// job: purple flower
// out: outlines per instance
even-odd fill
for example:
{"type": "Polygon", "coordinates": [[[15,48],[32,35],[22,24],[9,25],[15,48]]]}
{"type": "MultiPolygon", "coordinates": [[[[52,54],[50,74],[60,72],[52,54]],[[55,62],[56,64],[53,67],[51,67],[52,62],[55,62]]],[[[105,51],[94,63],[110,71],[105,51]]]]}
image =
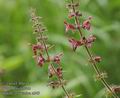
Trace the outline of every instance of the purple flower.
{"type": "Polygon", "coordinates": [[[43,56],[41,55],[37,57],[37,62],[40,67],[42,67],[45,62],[45,60],[43,56]]]}
{"type": "Polygon", "coordinates": [[[90,15],[89,18],[83,22],[82,27],[84,29],[90,30],[91,26],[91,25],[90,21],[92,17],[90,15]]]}

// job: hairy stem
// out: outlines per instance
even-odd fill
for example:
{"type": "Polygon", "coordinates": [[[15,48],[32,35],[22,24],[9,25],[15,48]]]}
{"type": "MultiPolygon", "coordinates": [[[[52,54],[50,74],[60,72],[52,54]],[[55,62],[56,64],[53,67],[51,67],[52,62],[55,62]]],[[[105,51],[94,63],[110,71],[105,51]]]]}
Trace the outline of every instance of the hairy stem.
{"type": "MultiPolygon", "coordinates": [[[[44,48],[46,56],[47,56],[47,62],[51,63],[50,64],[49,66],[50,66],[55,74],[55,75],[57,78],[62,88],[65,93],[65,95],[69,98],[70,96],[64,85],[65,84],[61,82],[64,82],[61,80],[64,80],[60,78],[58,74],[56,69],[53,64],[54,63],[51,59],[49,54],[48,49],[46,42],[46,38],[45,40],[43,33],[45,32],[43,31],[46,31],[44,26],[43,25],[39,20],[41,17],[36,16],[35,11],[34,9],[31,9],[31,16],[33,24],[34,30],[36,32],[36,36],[37,44],[42,44],[44,48]]],[[[42,52],[38,54],[41,55],[41,53],[44,51],[39,51],[42,52]]],[[[58,64],[59,66],[61,65],[59,64],[58,64]]],[[[35,50],[34,48],[33,50],[35,50]]],[[[36,56],[36,53],[35,54],[36,56]]]]}
{"type": "MultiPolygon", "coordinates": [[[[58,79],[61,85],[62,84],[62,85],[61,86],[67,97],[68,95],[68,98],[69,98],[69,94],[64,85],[64,84],[61,83],[63,82],[62,81],[59,77],[54,66],[53,65],[52,63],[51,65],[50,65],[52,69],[56,75],[56,76],[58,79]]],[[[46,53],[48,58],[48,62],[50,58],[48,50],[46,46],[45,40],[43,38],[42,40],[43,44],[45,48],[46,53]]],[[[42,38],[42,34],[40,33],[41,38],[42,38]]]]}
{"type": "Polygon", "coordinates": [[[68,97],[69,98],[69,94],[63,84],[62,84],[62,81],[59,77],[54,66],[53,65],[52,63],[51,66],[57,77],[60,82],[60,84],[61,84],[63,85],[61,86],[65,93],[68,97]]]}
{"type": "MultiPolygon", "coordinates": [[[[94,69],[97,75],[101,75],[101,72],[98,67],[92,56],[92,54],[90,50],[86,45],[85,43],[84,45],[85,49],[89,57],[92,61],[93,62],[91,62],[94,69]]],[[[111,87],[110,86],[104,78],[101,78],[101,81],[104,86],[111,92],[114,98],[119,98],[115,92],[113,92],[111,87]]],[[[83,35],[82,30],[81,32],[81,28],[78,28],[79,33],[81,38],[85,38],[83,35]]],[[[77,18],[75,15],[75,22],[78,27],[80,23],[79,22],[78,16],[77,18]]],[[[72,9],[73,7],[73,11],[75,14],[76,11],[73,5],[72,9]]],[[[71,0],[72,4],[74,3],[74,0],[71,0]]]]}

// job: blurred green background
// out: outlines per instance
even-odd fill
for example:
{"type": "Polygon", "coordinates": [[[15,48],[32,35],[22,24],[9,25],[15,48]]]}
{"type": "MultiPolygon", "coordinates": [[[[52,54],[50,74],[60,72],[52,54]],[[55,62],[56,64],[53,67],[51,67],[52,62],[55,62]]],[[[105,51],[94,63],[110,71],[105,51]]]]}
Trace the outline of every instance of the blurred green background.
{"type": "MultiPolygon", "coordinates": [[[[55,48],[51,49],[51,54],[55,54],[60,52],[64,52],[64,56],[62,59],[62,63],[64,71],[64,76],[66,80],[67,78],[68,83],[66,86],[69,91],[78,94],[82,94],[81,98],[105,98],[104,93],[104,89],[103,85],[99,82],[94,82],[94,72],[91,66],[88,62],[87,56],[85,51],[82,47],[78,49],[76,53],[72,52],[70,46],[64,33],[65,28],[63,22],[67,17],[68,10],[65,7],[65,0],[0,0],[0,79],[1,83],[4,82],[15,82],[17,81],[30,82],[30,86],[32,90],[40,91],[40,95],[36,96],[26,96],[20,95],[14,96],[16,95],[9,96],[0,94],[0,98],[63,98],[64,92],[60,89],[53,90],[49,87],[46,86],[48,80],[47,69],[47,64],[42,68],[37,67],[32,56],[32,51],[30,46],[28,46],[28,43],[35,43],[35,37],[32,33],[32,25],[30,21],[29,11],[31,7],[36,8],[38,15],[42,16],[44,23],[48,29],[47,35],[49,36],[49,44],[55,44],[55,48]]],[[[93,46],[92,51],[96,54],[102,56],[102,62],[98,66],[104,71],[108,73],[107,81],[112,85],[116,84],[116,86],[120,84],[120,38],[120,0],[80,0],[80,9],[83,14],[83,19],[89,16],[93,16],[91,33],[85,32],[85,34],[89,34],[93,33],[97,36],[97,40],[93,46]]]]}

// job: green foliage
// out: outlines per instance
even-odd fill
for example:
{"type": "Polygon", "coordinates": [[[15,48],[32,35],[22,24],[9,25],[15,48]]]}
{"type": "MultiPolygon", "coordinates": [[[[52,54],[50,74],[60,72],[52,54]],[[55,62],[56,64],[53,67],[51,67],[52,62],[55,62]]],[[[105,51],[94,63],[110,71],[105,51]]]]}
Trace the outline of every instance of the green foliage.
{"type": "MultiPolygon", "coordinates": [[[[41,92],[40,96],[36,96],[35,98],[53,98],[53,96],[56,96],[55,98],[61,98],[61,95],[64,95],[61,89],[53,90],[46,86],[48,78],[47,75],[47,67],[43,69],[36,66],[32,58],[32,54],[31,47],[26,43],[35,42],[34,38],[36,37],[32,33],[32,29],[29,15],[29,11],[31,7],[36,8],[39,15],[43,17],[44,23],[48,29],[49,43],[51,44],[55,44],[55,48],[51,51],[51,55],[60,52],[58,51],[64,52],[64,56],[62,60],[64,72],[65,79],[68,79],[68,83],[67,87],[69,91],[74,91],[78,94],[82,94],[81,98],[105,98],[103,86],[98,82],[96,83],[93,78],[94,73],[88,62],[87,64],[87,56],[83,48],[78,49],[76,53],[72,52],[70,46],[64,33],[64,26],[63,22],[67,14],[65,6],[65,0],[0,0],[0,69],[4,69],[5,73],[0,77],[2,82],[10,80],[11,81],[26,81],[33,82],[29,85],[33,88],[37,88],[41,92]],[[53,91],[57,93],[54,95],[53,91]]],[[[83,13],[85,18],[90,15],[94,17],[92,21],[93,26],[91,32],[97,36],[97,40],[92,49],[96,54],[102,56],[103,60],[99,67],[107,72],[109,76],[107,80],[111,83],[114,83],[119,85],[120,81],[120,75],[119,77],[120,70],[120,66],[119,62],[120,56],[120,35],[119,31],[120,25],[120,0],[80,0],[80,9],[83,13]]],[[[17,98],[32,98],[35,96],[24,96],[20,95],[22,96],[17,96],[17,98]]],[[[1,95],[0,93],[0,98],[7,98],[10,96],[1,95]]],[[[11,96],[11,98],[16,98],[16,96],[11,96]]],[[[85,30],[85,34],[87,33],[85,30]]]]}

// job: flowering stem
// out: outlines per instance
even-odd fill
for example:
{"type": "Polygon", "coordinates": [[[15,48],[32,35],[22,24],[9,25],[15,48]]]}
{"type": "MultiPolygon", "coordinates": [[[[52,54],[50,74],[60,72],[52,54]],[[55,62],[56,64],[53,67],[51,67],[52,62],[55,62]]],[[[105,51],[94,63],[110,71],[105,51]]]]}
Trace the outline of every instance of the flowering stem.
{"type": "MultiPolygon", "coordinates": [[[[84,45],[85,49],[89,57],[92,61],[91,63],[92,63],[94,69],[97,74],[97,75],[101,75],[101,72],[97,66],[97,65],[92,56],[92,54],[89,49],[86,45],[85,43],[84,45]]],[[[113,92],[112,88],[110,86],[104,78],[101,78],[101,81],[104,86],[111,92],[114,98],[119,98],[115,92],[113,92]]],[[[78,29],[79,33],[81,38],[84,39],[82,38],[86,39],[83,35],[83,34],[80,27],[78,27],[78,29]]],[[[79,26],[79,21],[77,17],[75,15],[75,22],[77,26],[79,26]]],[[[74,14],[76,11],[74,7],[75,6],[72,6],[74,14]]],[[[71,0],[72,4],[74,3],[74,0],[71,0]]]]}
{"type": "MultiPolygon", "coordinates": [[[[62,82],[57,73],[54,66],[53,65],[52,63],[51,66],[57,77],[60,82],[61,85],[62,83],[62,82]]],[[[65,93],[68,97],[69,98],[69,94],[63,84],[62,86],[61,86],[65,93]]]]}
{"type": "MultiPolygon", "coordinates": [[[[61,80],[58,75],[54,66],[52,65],[54,64],[50,64],[50,65],[52,69],[56,75],[56,76],[58,79],[61,85],[62,83],[62,85],[61,86],[64,91],[67,97],[68,95],[68,98],[69,98],[69,94],[64,85],[64,83],[63,85],[61,80]]],[[[48,59],[49,62],[50,58],[47,47],[46,48],[46,44],[43,38],[42,41],[45,48],[45,49],[48,59]]],[[[41,38],[42,38],[42,34],[40,33],[41,38]]]]}
{"type": "MultiPolygon", "coordinates": [[[[38,20],[42,17],[38,17],[36,14],[34,9],[32,9],[31,12],[31,17],[33,24],[35,35],[36,33],[37,46],[35,45],[34,44],[32,48],[33,50],[34,55],[37,57],[38,66],[39,65],[42,67],[45,62],[49,62],[50,65],[49,65],[53,72],[51,72],[50,73],[52,76],[54,72],[54,75],[57,77],[59,84],[62,88],[65,93],[65,95],[69,98],[70,96],[70,95],[66,89],[64,85],[65,85],[63,82],[64,78],[63,80],[63,76],[61,79],[62,71],[60,68],[60,67],[56,69],[53,64],[54,63],[55,63],[60,66],[60,60],[59,56],[55,56],[57,57],[55,58],[54,59],[50,57],[48,49],[50,47],[47,47],[46,39],[45,38],[43,34],[45,30],[46,32],[46,27],[42,26],[44,25],[38,20]],[[47,57],[47,59],[44,59],[43,54],[43,50],[45,50],[45,53],[47,57]],[[39,52],[36,51],[39,50],[39,52]]],[[[51,71],[50,68],[49,71],[51,71]]]]}
{"type": "MultiPolygon", "coordinates": [[[[48,57],[48,61],[50,57],[49,56],[49,55],[46,45],[44,38],[42,37],[43,35],[42,36],[43,31],[42,33],[40,32],[39,31],[39,35],[42,40],[43,44],[45,48],[46,53],[48,57]]],[[[40,30],[40,27],[37,28],[40,30]]]]}

